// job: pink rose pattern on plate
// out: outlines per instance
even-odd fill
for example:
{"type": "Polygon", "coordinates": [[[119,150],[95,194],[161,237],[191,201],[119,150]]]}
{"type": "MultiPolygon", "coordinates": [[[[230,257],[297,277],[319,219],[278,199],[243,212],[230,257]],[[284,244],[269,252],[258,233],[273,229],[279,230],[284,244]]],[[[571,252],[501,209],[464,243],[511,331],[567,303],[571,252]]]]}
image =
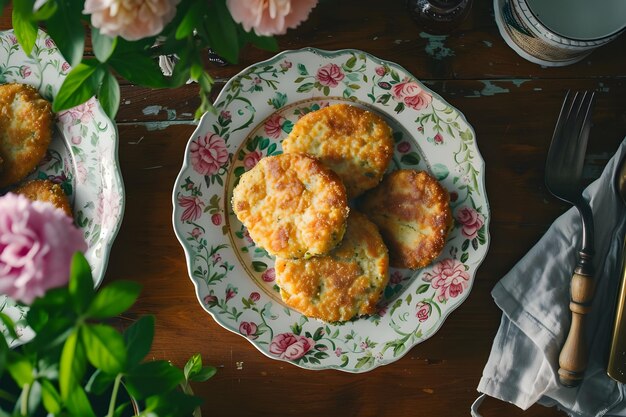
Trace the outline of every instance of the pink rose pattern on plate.
{"type": "Polygon", "coordinates": [[[394,64],[385,63],[358,52],[336,53],[297,51],[283,54],[267,62],[254,66],[223,89],[228,101],[192,141],[189,154],[190,166],[184,167],[177,183],[176,231],[189,246],[184,246],[190,254],[190,272],[199,289],[199,300],[217,321],[248,339],[267,355],[313,369],[334,368],[357,372],[368,370],[402,356],[413,345],[432,335],[450,312],[468,295],[475,271],[486,251],[488,212],[482,184],[482,166],[476,150],[473,132],[459,113],[394,64]],[[416,272],[393,269],[377,314],[353,322],[325,324],[304,317],[280,305],[272,258],[254,245],[247,231],[229,211],[227,190],[262,157],[281,153],[280,142],[302,115],[337,102],[353,99],[404,120],[403,129],[394,129],[395,151],[393,168],[429,169],[450,191],[455,224],[444,252],[434,264],[416,272]],[[211,169],[200,169],[193,163],[196,152],[202,147],[209,148],[211,169]],[[216,136],[222,139],[218,147],[231,154],[216,162],[218,153],[210,139],[216,136]],[[194,211],[187,209],[200,206],[204,203],[199,218],[192,220],[194,211]],[[448,155],[444,159],[432,158],[432,152],[448,155]],[[195,192],[199,202],[193,205],[188,201],[195,192]],[[316,59],[301,59],[300,55],[314,54],[316,59]],[[232,279],[230,274],[239,278],[249,276],[248,280],[232,279]],[[199,137],[205,137],[204,143],[196,143],[199,137]],[[207,171],[216,172],[207,179],[207,171]]]}

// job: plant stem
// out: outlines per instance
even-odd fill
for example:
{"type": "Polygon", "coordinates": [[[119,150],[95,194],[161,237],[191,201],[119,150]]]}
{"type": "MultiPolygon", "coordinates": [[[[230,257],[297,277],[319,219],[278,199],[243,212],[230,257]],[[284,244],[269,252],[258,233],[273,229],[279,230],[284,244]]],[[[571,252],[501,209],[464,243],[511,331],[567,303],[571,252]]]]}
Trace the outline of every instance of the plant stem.
{"type": "Polygon", "coordinates": [[[28,383],[26,383],[23,388],[21,402],[21,407],[20,412],[22,416],[28,416],[28,400],[29,398],[32,385],[28,383]]]}
{"type": "Polygon", "coordinates": [[[121,382],[122,374],[118,374],[115,379],[113,389],[109,406],[109,410],[107,416],[108,417],[113,417],[114,415],[116,400],[117,395],[119,388],[121,382]]]}

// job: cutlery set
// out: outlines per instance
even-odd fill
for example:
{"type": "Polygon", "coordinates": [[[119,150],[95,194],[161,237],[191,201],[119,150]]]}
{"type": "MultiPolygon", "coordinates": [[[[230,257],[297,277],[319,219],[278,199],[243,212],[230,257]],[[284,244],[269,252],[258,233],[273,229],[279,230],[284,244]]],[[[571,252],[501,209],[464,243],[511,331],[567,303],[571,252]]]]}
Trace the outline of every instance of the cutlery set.
{"type": "MultiPolygon", "coordinates": [[[[583,187],[581,183],[582,172],[591,124],[591,116],[594,98],[594,92],[567,92],[557,121],[546,162],[545,181],[547,188],[552,195],[576,207],[580,215],[582,226],[581,244],[570,285],[570,300],[571,322],[568,334],[559,356],[559,380],[565,387],[575,387],[582,381],[588,360],[587,344],[584,339],[586,324],[586,316],[591,310],[595,287],[593,261],[594,236],[593,215],[589,204],[582,196],[583,187]]],[[[619,382],[626,383],[626,272],[623,264],[620,287],[617,303],[607,373],[612,378],[619,382]]],[[[626,159],[622,164],[615,182],[616,191],[626,204],[626,159]]]]}

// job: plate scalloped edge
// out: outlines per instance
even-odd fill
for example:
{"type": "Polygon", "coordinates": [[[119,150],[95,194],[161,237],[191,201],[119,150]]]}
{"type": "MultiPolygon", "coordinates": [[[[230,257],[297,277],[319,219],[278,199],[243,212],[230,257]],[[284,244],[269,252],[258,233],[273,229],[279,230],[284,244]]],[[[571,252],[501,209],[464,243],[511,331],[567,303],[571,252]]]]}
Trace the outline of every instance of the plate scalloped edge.
{"type": "Polygon", "coordinates": [[[485,258],[489,245],[490,212],[485,190],[484,163],[476,145],[474,131],[463,115],[400,66],[357,50],[326,51],[313,48],[284,51],[269,59],[246,68],[227,82],[215,102],[216,112],[204,114],[187,145],[181,170],[175,181],[172,198],[174,231],[184,250],[188,272],[201,306],[223,327],[248,339],[257,349],[270,358],[286,361],[306,369],[337,369],[349,372],[363,372],[398,360],[414,346],[432,336],[447,318],[469,295],[477,269],[485,258]],[[307,318],[285,307],[276,298],[271,258],[253,245],[228,206],[229,190],[241,174],[263,156],[280,152],[280,141],[303,113],[337,101],[345,101],[374,110],[387,119],[393,127],[396,146],[393,165],[397,168],[428,169],[450,191],[455,224],[443,253],[433,265],[417,271],[393,270],[379,314],[341,324],[331,324],[307,318]],[[199,154],[205,150],[212,153],[213,161],[203,161],[199,154]],[[248,275],[255,279],[238,279],[248,275]],[[212,196],[204,195],[210,189],[212,196]]]}
{"type": "MultiPolygon", "coordinates": [[[[84,233],[88,246],[85,256],[92,267],[94,287],[98,287],[103,280],[112,245],[121,225],[125,204],[125,194],[118,156],[119,137],[116,125],[106,114],[94,96],[85,103],[55,115],[56,127],[47,157],[28,178],[48,178],[60,184],[72,202],[76,224],[84,233]]],[[[0,31],[0,82],[16,82],[33,85],[49,101],[54,97],[71,68],[58,49],[54,42],[43,30],[39,29],[35,45],[31,55],[27,56],[18,43],[13,30],[0,31]]],[[[1,296],[0,309],[17,321],[20,338],[12,344],[22,343],[32,337],[32,332],[23,321],[27,308],[16,304],[6,296],[1,296]]]]}

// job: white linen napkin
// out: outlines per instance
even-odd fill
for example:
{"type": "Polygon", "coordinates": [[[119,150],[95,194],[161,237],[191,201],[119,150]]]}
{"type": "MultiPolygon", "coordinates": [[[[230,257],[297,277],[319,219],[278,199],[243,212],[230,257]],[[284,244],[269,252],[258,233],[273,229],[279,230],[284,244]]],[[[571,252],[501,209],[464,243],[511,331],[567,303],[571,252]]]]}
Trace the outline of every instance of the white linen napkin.
{"type": "MultiPolygon", "coordinates": [[[[593,259],[595,270],[596,289],[591,311],[586,318],[588,324],[586,338],[589,344],[589,361],[585,377],[578,388],[565,388],[558,383],[558,357],[570,326],[569,294],[570,282],[581,241],[582,229],[578,212],[573,208],[558,218],[540,240],[493,289],[492,296],[503,312],[502,320],[477,389],[484,394],[512,403],[525,410],[536,402],[548,406],[556,406],[572,416],[626,416],[625,385],[614,382],[606,373],[614,310],[618,287],[622,243],[626,222],[626,208],[615,191],[614,182],[615,173],[622,158],[626,153],[626,138],[598,179],[586,188],[584,195],[593,209],[595,232],[595,253],[593,259]]],[[[472,407],[472,415],[479,416],[478,410],[483,394],[472,407]]]]}

